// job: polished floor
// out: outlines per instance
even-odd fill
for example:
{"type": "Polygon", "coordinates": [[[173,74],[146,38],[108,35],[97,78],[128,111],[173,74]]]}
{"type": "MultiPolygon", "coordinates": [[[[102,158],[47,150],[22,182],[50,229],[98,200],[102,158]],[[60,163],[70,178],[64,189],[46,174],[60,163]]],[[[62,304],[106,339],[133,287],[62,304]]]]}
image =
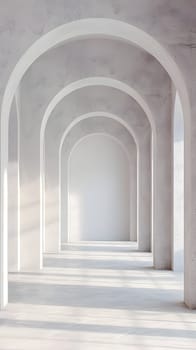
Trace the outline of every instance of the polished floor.
{"type": "Polygon", "coordinates": [[[101,243],[97,244],[89,242],[81,244],[72,244],[65,246],[59,255],[46,255],[44,259],[45,269],[40,273],[9,274],[9,305],[6,311],[0,312],[0,350],[55,350],[92,350],[141,349],[196,350],[196,313],[189,310],[183,305],[182,275],[168,271],[155,271],[152,266],[152,258],[150,253],[137,252],[135,244],[128,243],[101,243]]]}

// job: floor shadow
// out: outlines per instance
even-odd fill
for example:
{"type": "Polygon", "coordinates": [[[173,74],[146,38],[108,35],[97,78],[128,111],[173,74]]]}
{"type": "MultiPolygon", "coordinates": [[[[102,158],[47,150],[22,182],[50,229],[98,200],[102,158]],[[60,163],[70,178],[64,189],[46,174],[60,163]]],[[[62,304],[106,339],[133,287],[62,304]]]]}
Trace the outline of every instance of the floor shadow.
{"type": "MultiPolygon", "coordinates": [[[[86,279],[85,278],[87,277],[85,273],[80,272],[82,271],[77,271],[74,273],[66,273],[59,271],[51,272],[51,270],[47,270],[47,272],[40,272],[42,271],[36,272],[9,272],[9,276],[35,276],[39,277],[40,276],[46,277],[66,278],[77,278],[77,277],[86,279]]],[[[135,276],[128,275],[130,276],[123,276],[124,281],[125,280],[130,281],[134,280],[135,281],[140,280],[144,281],[142,282],[149,281],[149,277],[148,273],[145,277],[144,275],[139,276],[133,275],[135,276]]],[[[115,275],[101,274],[95,275],[92,270],[92,275],[93,279],[103,279],[112,280],[116,278],[116,276],[115,275]]],[[[162,276],[156,276],[156,281],[163,281],[167,282],[173,280],[173,275],[171,274],[172,275],[162,276]]],[[[144,268],[141,270],[148,271],[154,271],[154,268],[148,267],[144,268]]],[[[135,271],[140,271],[141,269],[132,269],[135,271]]],[[[88,277],[90,277],[89,273],[88,277]]]]}
{"type": "Polygon", "coordinates": [[[146,266],[144,266],[144,261],[137,261],[139,260],[133,261],[134,260],[129,261],[120,259],[117,255],[116,260],[108,259],[109,260],[101,259],[95,259],[77,258],[72,257],[70,258],[63,258],[49,257],[47,256],[44,260],[44,267],[66,268],[95,269],[101,269],[130,270],[138,270],[142,268],[143,269],[153,269],[152,263],[148,261],[146,261],[146,266]]]}
{"type": "Polygon", "coordinates": [[[114,309],[133,310],[146,310],[150,311],[158,309],[160,311],[170,310],[171,306],[176,312],[177,309],[182,310],[182,307],[176,303],[176,289],[171,289],[146,288],[144,287],[138,288],[101,286],[73,285],[54,284],[38,282],[40,283],[22,282],[9,282],[9,301],[12,303],[18,303],[44,305],[70,306],[77,307],[114,309]]]}
{"type": "Polygon", "coordinates": [[[96,244],[92,245],[87,245],[63,244],[61,248],[63,252],[66,251],[85,252],[105,252],[112,253],[110,252],[127,253],[132,253],[136,252],[136,253],[140,252],[137,248],[137,246],[135,245],[100,245],[96,244]]]}
{"type": "Polygon", "coordinates": [[[183,302],[182,276],[170,271],[157,271],[152,267],[152,254],[140,253],[136,250],[130,251],[131,247],[127,244],[96,245],[88,243],[80,245],[71,245],[59,254],[47,254],[44,258],[44,269],[39,272],[33,272],[13,273],[9,274],[9,308],[12,312],[5,312],[4,317],[0,318],[0,327],[2,331],[6,330],[6,341],[14,335],[20,338],[22,343],[27,333],[32,339],[32,333],[40,341],[41,337],[48,337],[50,343],[51,339],[55,339],[55,345],[60,338],[65,340],[66,349],[93,348],[100,345],[100,349],[113,348],[117,345],[120,349],[125,342],[128,349],[132,349],[132,343],[136,344],[137,349],[143,348],[147,338],[147,347],[157,349],[163,348],[168,349],[186,349],[185,343],[194,345],[188,348],[193,350],[196,337],[196,311],[188,310],[183,302]]]}
{"type": "Polygon", "coordinates": [[[20,328],[20,327],[25,328],[29,328],[53,330],[60,330],[78,332],[82,332],[105,333],[118,334],[143,336],[145,335],[149,336],[162,337],[191,338],[196,339],[196,330],[188,330],[165,328],[151,328],[145,327],[110,325],[104,324],[100,325],[92,324],[74,323],[70,322],[56,322],[48,321],[26,320],[15,320],[5,319],[0,321],[0,325],[11,327],[20,328]]]}

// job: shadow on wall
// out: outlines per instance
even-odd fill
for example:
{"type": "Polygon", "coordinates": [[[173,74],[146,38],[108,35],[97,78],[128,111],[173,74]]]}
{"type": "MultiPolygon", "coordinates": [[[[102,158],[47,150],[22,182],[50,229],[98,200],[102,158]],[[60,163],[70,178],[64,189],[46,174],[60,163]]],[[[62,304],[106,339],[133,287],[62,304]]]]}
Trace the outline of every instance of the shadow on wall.
{"type": "Polygon", "coordinates": [[[47,183],[45,195],[45,200],[43,203],[45,214],[45,235],[44,239],[45,243],[45,250],[52,253],[53,252],[58,251],[59,233],[59,189],[56,187],[50,187],[47,183]]]}

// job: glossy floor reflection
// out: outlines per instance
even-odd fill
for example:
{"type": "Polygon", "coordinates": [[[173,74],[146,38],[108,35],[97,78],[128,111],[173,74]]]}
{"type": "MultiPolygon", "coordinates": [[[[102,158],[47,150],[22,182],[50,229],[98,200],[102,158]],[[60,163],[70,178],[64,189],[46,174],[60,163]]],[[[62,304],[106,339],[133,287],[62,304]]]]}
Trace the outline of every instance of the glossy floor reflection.
{"type": "Polygon", "coordinates": [[[0,313],[0,350],[31,350],[40,349],[44,350],[63,349],[69,350],[124,349],[180,349],[196,349],[196,312],[189,311],[183,304],[182,275],[168,271],[155,271],[152,267],[152,258],[150,253],[137,252],[135,244],[128,243],[102,243],[96,244],[90,242],[82,244],[71,244],[63,247],[62,252],[57,255],[46,255],[44,261],[45,269],[40,273],[31,273],[9,274],[9,297],[10,303],[7,310],[0,313]]]}

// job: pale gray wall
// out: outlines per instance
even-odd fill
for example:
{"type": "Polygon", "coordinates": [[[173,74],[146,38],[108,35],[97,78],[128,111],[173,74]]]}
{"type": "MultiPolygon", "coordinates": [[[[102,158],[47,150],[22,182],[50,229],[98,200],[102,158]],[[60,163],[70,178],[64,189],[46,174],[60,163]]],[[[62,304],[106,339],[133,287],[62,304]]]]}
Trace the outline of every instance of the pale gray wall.
{"type": "MultiPolygon", "coordinates": [[[[137,151],[135,142],[132,136],[125,128],[116,121],[109,118],[99,117],[93,117],[79,122],[79,123],[72,128],[66,137],[62,147],[61,160],[61,179],[60,188],[61,198],[60,202],[61,206],[60,208],[61,212],[61,238],[63,243],[67,241],[68,234],[67,231],[67,218],[65,214],[68,210],[67,202],[68,190],[67,186],[68,180],[68,163],[70,154],[73,148],[80,139],[95,132],[105,133],[115,138],[120,141],[129,156],[130,170],[130,181],[131,185],[130,192],[130,234],[129,239],[133,240],[137,240],[137,176],[138,172],[137,167],[137,151]]],[[[54,247],[54,237],[52,240],[52,231],[47,230],[46,233],[49,240],[47,245],[50,250],[54,247]]],[[[49,200],[52,204],[51,198],[58,198],[58,189],[56,189],[56,197],[54,197],[54,192],[49,192],[53,187],[48,187],[46,190],[46,196],[50,194],[49,200]]],[[[49,202],[45,212],[48,213],[48,221],[51,215],[55,215],[54,210],[54,205],[49,207],[49,202]],[[52,208],[52,212],[51,214],[50,208],[52,208]]],[[[56,212],[56,222],[57,224],[59,219],[58,212],[56,212]]],[[[53,229],[56,229],[57,225],[55,227],[55,220],[53,229]]],[[[151,176],[147,172],[146,176],[151,176]]],[[[150,147],[148,151],[150,155],[150,147]]],[[[46,179],[47,177],[47,169],[46,171],[46,179]]]]}
{"type": "Polygon", "coordinates": [[[123,148],[112,138],[106,135],[95,134],[89,135],[82,139],[72,150],[69,161],[68,174],[68,238],[70,242],[85,241],[128,241],[130,238],[130,175],[129,160],[123,148]]]}

